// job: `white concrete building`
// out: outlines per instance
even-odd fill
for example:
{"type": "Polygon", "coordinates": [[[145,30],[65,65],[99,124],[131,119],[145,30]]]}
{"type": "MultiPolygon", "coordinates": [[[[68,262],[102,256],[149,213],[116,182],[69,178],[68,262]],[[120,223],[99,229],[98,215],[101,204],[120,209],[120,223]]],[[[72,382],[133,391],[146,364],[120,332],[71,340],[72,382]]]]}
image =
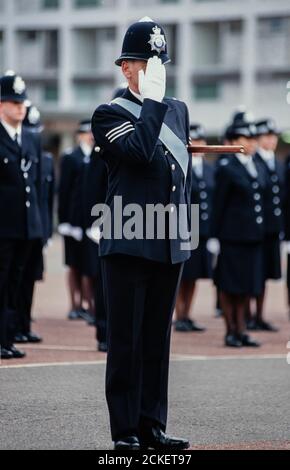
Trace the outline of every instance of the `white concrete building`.
{"type": "Polygon", "coordinates": [[[286,85],[290,78],[290,0],[52,0],[0,0],[0,72],[10,68],[21,74],[27,82],[31,98],[41,109],[49,126],[63,131],[70,128],[69,123],[78,118],[91,115],[96,105],[109,99],[113,89],[122,80],[119,68],[114,65],[114,60],[120,53],[123,36],[128,25],[146,15],[162,23],[167,33],[172,62],[168,67],[168,94],[183,100],[189,105],[192,121],[202,121],[211,134],[219,133],[224,127],[236,107],[242,103],[253,110],[257,118],[272,115],[283,128],[290,127],[289,110],[286,85]]]}

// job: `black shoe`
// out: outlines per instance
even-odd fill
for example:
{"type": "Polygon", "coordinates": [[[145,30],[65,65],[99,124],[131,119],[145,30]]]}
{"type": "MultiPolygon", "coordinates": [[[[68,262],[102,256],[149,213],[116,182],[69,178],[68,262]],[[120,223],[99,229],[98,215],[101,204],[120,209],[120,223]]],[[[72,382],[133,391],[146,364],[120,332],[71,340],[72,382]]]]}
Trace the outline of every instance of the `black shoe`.
{"type": "Polygon", "coordinates": [[[84,318],[82,316],[82,312],[77,310],[73,310],[69,312],[68,317],[69,320],[76,320],[84,318]]]}
{"type": "Polygon", "coordinates": [[[150,448],[163,451],[168,450],[181,450],[188,449],[190,445],[188,440],[168,436],[157,426],[153,426],[150,428],[145,428],[141,429],[140,434],[140,441],[141,447],[146,449],[150,448]]]}
{"type": "Polygon", "coordinates": [[[245,334],[241,334],[240,336],[239,334],[239,338],[242,344],[242,346],[249,347],[260,347],[261,345],[259,342],[251,338],[249,335],[245,334]]]}
{"type": "Polygon", "coordinates": [[[206,330],[206,328],[200,325],[196,322],[195,321],[190,319],[186,319],[185,321],[186,321],[190,328],[190,331],[201,332],[207,331],[206,330]]]}
{"type": "Polygon", "coordinates": [[[14,338],[13,342],[16,343],[23,344],[28,342],[28,340],[27,336],[21,333],[17,333],[14,337],[14,338]]]}
{"type": "Polygon", "coordinates": [[[190,326],[188,322],[185,320],[177,320],[174,325],[175,331],[180,332],[187,332],[192,331],[190,326]]]}
{"type": "Polygon", "coordinates": [[[250,331],[256,331],[258,330],[257,321],[254,319],[247,321],[246,324],[246,329],[250,331]]]}
{"type": "Polygon", "coordinates": [[[1,349],[0,354],[0,358],[3,359],[12,359],[13,357],[13,355],[11,351],[7,349],[3,348],[0,348],[1,349]]]}
{"type": "Polygon", "coordinates": [[[106,352],[108,351],[108,347],[106,342],[99,342],[98,345],[98,351],[101,352],[107,353],[106,352]]]}
{"type": "Polygon", "coordinates": [[[117,450],[140,450],[140,444],[138,438],[135,436],[123,436],[125,437],[119,439],[114,442],[114,449],[117,450]]]}
{"type": "Polygon", "coordinates": [[[257,330],[262,331],[274,332],[278,332],[279,330],[279,329],[270,323],[262,320],[256,320],[257,330]]]}
{"type": "Polygon", "coordinates": [[[27,337],[28,343],[39,343],[43,341],[41,337],[38,335],[32,332],[30,332],[26,335],[27,337]]]}
{"type": "Polygon", "coordinates": [[[229,334],[225,336],[225,346],[229,347],[233,347],[238,348],[242,347],[242,343],[240,339],[235,335],[233,334],[229,334]]]}
{"type": "Polygon", "coordinates": [[[26,355],[26,353],[15,348],[16,347],[12,345],[9,349],[9,350],[12,354],[13,358],[18,358],[16,359],[24,358],[26,355]]]}
{"type": "Polygon", "coordinates": [[[86,320],[88,325],[91,326],[96,326],[96,320],[95,315],[94,315],[90,313],[88,313],[87,316],[87,320],[86,320]]]}

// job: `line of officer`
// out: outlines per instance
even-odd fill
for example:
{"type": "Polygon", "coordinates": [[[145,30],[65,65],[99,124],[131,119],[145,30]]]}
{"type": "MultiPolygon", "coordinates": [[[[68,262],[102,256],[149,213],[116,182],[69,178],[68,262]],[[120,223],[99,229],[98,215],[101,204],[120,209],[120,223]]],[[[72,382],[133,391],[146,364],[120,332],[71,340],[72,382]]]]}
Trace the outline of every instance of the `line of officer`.
{"type": "MultiPolygon", "coordinates": [[[[267,119],[256,122],[258,148],[254,159],[258,168],[262,175],[264,180],[264,191],[263,195],[264,203],[264,225],[265,235],[263,244],[264,258],[264,272],[265,284],[268,279],[274,279],[276,280],[281,278],[281,267],[280,244],[283,234],[284,175],[284,166],[276,159],[275,152],[277,147],[279,132],[275,123],[272,119],[267,119]]],[[[248,324],[248,329],[253,330],[259,330],[275,332],[279,330],[269,322],[265,321],[263,316],[264,312],[265,289],[256,300],[257,308],[255,317],[251,318],[248,324]]]]}
{"type": "MultiPolygon", "coordinates": [[[[213,277],[212,266],[212,255],[208,250],[206,245],[210,235],[210,226],[212,206],[212,199],[214,187],[214,166],[207,163],[204,159],[204,155],[192,154],[192,176],[191,199],[191,204],[199,204],[199,245],[196,249],[192,251],[190,259],[185,262],[180,286],[176,304],[176,315],[175,330],[183,332],[194,331],[201,332],[206,329],[189,318],[190,309],[195,293],[196,281],[199,279],[210,279],[213,277]]],[[[192,145],[206,145],[205,129],[199,124],[192,124],[190,127],[190,136],[192,145]]]]}
{"type": "Polygon", "coordinates": [[[286,281],[288,297],[289,315],[290,319],[290,242],[290,185],[290,155],[286,158],[285,167],[285,187],[284,210],[284,222],[285,238],[287,249],[287,276],[286,281]]]}
{"type": "Polygon", "coordinates": [[[263,259],[264,222],[263,189],[263,181],[252,158],[256,150],[256,129],[253,124],[242,121],[237,121],[226,131],[231,144],[244,146],[246,154],[239,154],[229,157],[226,164],[219,167],[216,173],[216,184],[213,202],[212,234],[220,243],[220,251],[215,276],[215,281],[220,293],[221,304],[226,324],[225,345],[231,347],[251,346],[256,347],[260,344],[245,334],[245,311],[250,297],[254,295],[258,296],[263,292],[264,286],[263,259]]]}
{"type": "MultiPolygon", "coordinates": [[[[53,231],[54,182],[54,169],[53,158],[50,153],[41,151],[41,215],[43,231],[43,238],[36,241],[28,259],[24,270],[24,274],[21,285],[17,311],[18,317],[16,333],[14,339],[14,343],[38,343],[43,340],[39,335],[31,331],[31,315],[35,282],[43,280],[44,264],[44,257],[43,250],[48,244],[52,237],[53,231]]],[[[38,109],[30,103],[27,103],[27,111],[26,116],[23,122],[23,126],[34,136],[36,140],[40,141],[43,128],[38,109]]]]}
{"type": "MultiPolygon", "coordinates": [[[[109,409],[112,436],[116,449],[138,449],[142,446],[157,449],[183,449],[189,446],[188,441],[166,436],[169,351],[172,315],[183,262],[190,257],[190,252],[181,250],[181,239],[145,239],[125,239],[122,225],[122,238],[101,238],[100,243],[104,281],[104,290],[108,320],[108,353],[106,377],[106,396],[109,409]]],[[[189,200],[191,169],[191,159],[186,150],[189,137],[189,121],[186,106],[179,101],[165,98],[165,68],[163,64],[169,61],[163,28],[147,17],[129,27],[124,39],[122,53],[116,63],[120,66],[129,86],[119,102],[101,106],[96,109],[92,121],[94,137],[108,168],[108,190],[106,202],[110,207],[112,216],[111,224],[114,228],[114,196],[122,195],[124,208],[127,204],[138,203],[146,214],[146,204],[172,205],[167,223],[176,209],[172,204],[187,204],[189,200]],[[163,128],[166,135],[165,141],[178,145],[181,153],[177,155],[158,139],[163,128]],[[187,158],[180,159],[181,154],[187,158]]]]}
{"type": "Polygon", "coordinates": [[[15,331],[15,319],[20,287],[24,269],[31,250],[35,241],[42,238],[42,229],[40,205],[41,195],[40,175],[41,153],[40,147],[30,133],[21,126],[26,114],[26,108],[24,103],[27,98],[25,84],[21,77],[12,73],[1,78],[0,83],[1,91],[0,100],[0,217],[1,221],[0,230],[0,332],[1,358],[23,358],[25,354],[14,347],[13,342],[15,331]]]}
{"type": "Polygon", "coordinates": [[[100,158],[99,147],[95,146],[90,156],[84,158],[77,185],[73,206],[74,217],[73,222],[76,226],[82,230],[81,251],[81,261],[80,272],[88,287],[86,296],[90,296],[91,313],[87,321],[89,325],[95,325],[96,329],[97,349],[102,352],[107,352],[107,340],[106,315],[103,291],[103,284],[101,264],[98,246],[99,239],[96,237],[91,228],[93,221],[91,214],[93,207],[97,204],[104,204],[106,198],[108,177],[105,162],[100,158]]]}
{"type": "Polygon", "coordinates": [[[71,309],[67,317],[72,320],[82,318],[88,319],[82,307],[83,297],[83,290],[81,270],[82,260],[82,248],[81,241],[82,235],[80,227],[77,227],[75,221],[76,215],[74,209],[76,205],[77,196],[79,188],[79,181],[82,169],[84,159],[89,159],[93,148],[93,140],[90,120],[84,120],[79,123],[77,131],[77,137],[78,145],[72,150],[65,153],[61,158],[60,177],[58,192],[58,209],[59,233],[64,236],[64,257],[65,264],[68,268],[67,278],[71,304],[71,309]]]}

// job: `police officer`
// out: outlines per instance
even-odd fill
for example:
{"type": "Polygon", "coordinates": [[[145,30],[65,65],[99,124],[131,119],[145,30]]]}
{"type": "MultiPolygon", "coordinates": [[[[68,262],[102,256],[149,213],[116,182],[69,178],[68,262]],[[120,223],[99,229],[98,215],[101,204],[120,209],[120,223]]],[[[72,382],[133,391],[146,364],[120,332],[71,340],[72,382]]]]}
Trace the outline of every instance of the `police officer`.
{"type": "Polygon", "coordinates": [[[129,86],[122,97],[97,108],[92,119],[92,127],[96,143],[108,168],[108,189],[106,203],[109,210],[104,217],[100,247],[103,268],[105,300],[108,317],[108,353],[106,377],[106,396],[109,409],[112,436],[116,449],[138,449],[142,446],[157,449],[183,449],[189,446],[188,441],[170,437],[166,435],[169,350],[172,315],[183,262],[189,258],[188,244],[184,247],[179,229],[176,237],[170,229],[179,216],[178,228],[188,226],[187,211],[179,210],[179,203],[188,208],[191,172],[191,161],[186,148],[189,138],[189,128],[188,113],[185,104],[175,100],[164,98],[166,81],[164,64],[169,62],[165,35],[162,27],[148,17],[130,26],[125,35],[122,53],[115,63],[121,67],[129,86]],[[151,228],[145,210],[158,203],[166,208],[164,237],[157,238],[155,230],[146,238],[146,231],[151,228]],[[130,220],[132,204],[136,211],[137,234],[130,220]],[[118,223],[120,195],[124,212],[121,216],[121,228],[118,223]],[[110,237],[109,230],[110,221],[113,228],[110,237]]]}
{"type": "MultiPolygon", "coordinates": [[[[43,280],[44,263],[43,250],[51,239],[53,231],[53,215],[54,193],[54,171],[53,158],[50,153],[42,151],[41,156],[41,215],[43,230],[43,237],[35,242],[24,270],[24,274],[21,285],[17,312],[18,316],[17,331],[13,341],[16,343],[38,343],[43,340],[39,335],[31,331],[31,315],[35,282],[43,280]]],[[[43,130],[43,126],[41,122],[39,110],[28,101],[26,116],[23,122],[23,126],[39,141],[43,130]]]]}
{"type": "MultiPolygon", "coordinates": [[[[195,293],[196,281],[199,279],[208,279],[212,278],[212,256],[206,247],[207,241],[210,236],[210,222],[212,206],[212,199],[214,187],[214,167],[203,160],[204,155],[192,154],[192,176],[191,203],[199,205],[199,235],[200,239],[198,248],[192,251],[191,258],[185,263],[176,305],[176,315],[175,330],[183,332],[194,331],[200,332],[205,331],[205,328],[199,325],[194,321],[189,318],[190,308],[195,293]]],[[[192,124],[190,128],[190,136],[192,145],[206,145],[205,129],[199,124],[192,124]]]]}
{"type": "MultiPolygon", "coordinates": [[[[255,157],[255,161],[264,178],[265,184],[264,192],[265,214],[265,236],[263,245],[264,247],[264,272],[265,282],[269,279],[281,279],[281,273],[280,241],[281,241],[283,229],[283,215],[284,169],[282,164],[276,159],[275,152],[277,147],[279,132],[275,123],[272,119],[261,120],[256,123],[258,147],[255,157]]],[[[265,289],[256,300],[257,305],[256,316],[252,318],[248,325],[248,329],[253,330],[271,331],[274,332],[278,331],[277,327],[263,319],[264,309],[265,289]]]]}
{"type": "Polygon", "coordinates": [[[254,125],[242,121],[237,122],[228,129],[228,135],[232,144],[245,146],[245,154],[230,155],[227,164],[218,168],[216,175],[216,184],[213,201],[213,209],[212,213],[213,221],[212,232],[220,243],[220,251],[215,276],[215,280],[220,293],[221,304],[226,324],[225,346],[232,347],[251,346],[256,347],[260,344],[245,333],[245,314],[249,297],[254,294],[260,295],[264,287],[263,264],[263,252],[264,222],[262,192],[262,182],[253,159],[256,148],[256,130],[254,125]]]}
{"type": "Polygon", "coordinates": [[[81,271],[82,257],[82,244],[81,246],[82,232],[81,227],[76,227],[76,215],[74,209],[78,195],[78,186],[84,159],[88,159],[91,154],[93,146],[93,139],[91,131],[91,124],[90,120],[84,120],[79,123],[77,134],[78,145],[73,151],[69,151],[64,154],[61,160],[60,177],[58,193],[58,207],[59,233],[64,236],[65,265],[68,267],[68,286],[71,303],[71,309],[67,317],[72,320],[87,317],[82,307],[83,297],[83,291],[81,271]]]}
{"type": "Polygon", "coordinates": [[[11,73],[1,78],[0,83],[1,90],[0,99],[0,198],[0,216],[1,220],[0,231],[0,330],[1,358],[20,358],[26,355],[14,347],[13,342],[15,331],[15,314],[17,307],[21,282],[25,265],[35,240],[42,238],[42,230],[40,206],[40,168],[41,156],[40,147],[30,133],[21,126],[27,110],[24,103],[27,98],[25,84],[21,77],[11,73]]]}

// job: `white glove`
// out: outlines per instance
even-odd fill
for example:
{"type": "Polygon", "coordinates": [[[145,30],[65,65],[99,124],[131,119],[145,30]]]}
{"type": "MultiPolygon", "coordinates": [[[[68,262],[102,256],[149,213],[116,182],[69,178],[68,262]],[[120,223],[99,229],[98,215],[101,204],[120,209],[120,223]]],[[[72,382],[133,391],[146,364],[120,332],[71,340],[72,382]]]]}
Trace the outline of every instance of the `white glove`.
{"type": "Polygon", "coordinates": [[[206,247],[209,252],[214,255],[218,255],[220,252],[220,244],[219,240],[215,238],[212,238],[207,241],[206,247]]]}
{"type": "Polygon", "coordinates": [[[87,237],[93,241],[94,242],[98,244],[99,244],[101,236],[101,232],[99,227],[93,228],[95,227],[88,229],[87,228],[86,233],[87,237]]]}
{"type": "Polygon", "coordinates": [[[83,232],[81,228],[79,227],[71,227],[70,236],[76,240],[77,241],[82,241],[83,236],[83,232]]]}
{"type": "Polygon", "coordinates": [[[148,60],[147,64],[146,73],[142,70],[138,71],[139,81],[139,91],[143,101],[147,98],[160,102],[162,102],[165,94],[166,84],[166,72],[165,67],[162,63],[161,59],[155,56],[148,60]]]}
{"type": "Polygon", "coordinates": [[[290,254],[290,242],[286,241],[285,243],[284,241],[285,252],[288,254],[290,254]]]}
{"type": "Polygon", "coordinates": [[[58,226],[58,231],[60,235],[65,236],[70,236],[71,230],[71,225],[67,223],[63,223],[58,226]]]}

